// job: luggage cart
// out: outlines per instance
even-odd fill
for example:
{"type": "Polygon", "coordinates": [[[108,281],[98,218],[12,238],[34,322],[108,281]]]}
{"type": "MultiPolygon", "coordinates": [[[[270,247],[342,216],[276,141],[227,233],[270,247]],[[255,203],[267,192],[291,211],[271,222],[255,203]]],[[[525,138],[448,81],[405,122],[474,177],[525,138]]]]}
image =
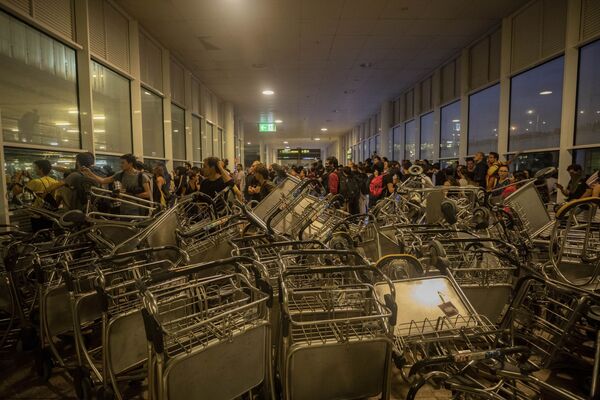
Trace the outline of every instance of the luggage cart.
{"type": "Polygon", "coordinates": [[[272,380],[269,316],[269,305],[272,299],[264,274],[264,268],[257,267],[257,263],[242,257],[186,267],[180,270],[160,274],[159,278],[146,283],[142,293],[144,305],[143,314],[147,337],[151,345],[149,380],[151,398],[172,400],[196,398],[221,399],[232,399],[260,387],[266,397],[274,399],[272,380]],[[257,284],[267,291],[261,290],[251,283],[246,274],[238,272],[227,272],[207,277],[193,277],[203,270],[217,270],[225,271],[234,269],[240,261],[252,267],[257,284]],[[181,282],[158,288],[147,285],[187,276],[193,276],[181,282]]]}
{"type": "Polygon", "coordinates": [[[372,275],[379,275],[379,279],[386,280],[385,276],[372,268],[354,251],[327,250],[303,250],[282,252],[281,259],[283,270],[280,282],[280,296],[282,315],[282,337],[279,355],[279,372],[284,399],[355,399],[379,395],[383,398],[390,398],[390,359],[392,344],[389,337],[395,318],[396,310],[393,298],[394,289],[390,282],[389,291],[393,294],[380,301],[376,297],[372,283],[372,275]]]}
{"type": "Polygon", "coordinates": [[[176,233],[178,238],[179,246],[187,252],[190,258],[190,263],[207,262],[227,258],[231,255],[233,248],[231,240],[241,237],[246,223],[237,216],[226,216],[203,224],[195,224],[193,229],[184,232],[177,230],[176,233]]]}

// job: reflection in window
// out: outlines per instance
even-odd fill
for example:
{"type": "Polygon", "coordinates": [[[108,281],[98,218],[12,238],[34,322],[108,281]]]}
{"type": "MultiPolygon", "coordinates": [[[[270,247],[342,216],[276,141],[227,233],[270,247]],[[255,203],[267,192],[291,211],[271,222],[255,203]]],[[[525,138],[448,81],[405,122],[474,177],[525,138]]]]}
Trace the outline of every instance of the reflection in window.
{"type": "Polygon", "coordinates": [[[417,135],[416,126],[416,121],[412,119],[412,121],[405,123],[405,140],[404,159],[411,160],[411,161],[416,159],[416,133],[417,135]]]}
{"type": "Polygon", "coordinates": [[[600,143],[600,78],[598,75],[598,65],[600,65],[600,41],[596,41],[586,46],[581,48],[580,53],[578,90],[575,141],[576,145],[600,143]]]}
{"type": "Polygon", "coordinates": [[[102,155],[97,155],[96,158],[95,163],[97,166],[102,168],[110,174],[111,170],[113,174],[121,170],[121,161],[120,157],[116,156],[102,155]]]}
{"type": "Polygon", "coordinates": [[[79,117],[77,92],[76,55],[74,50],[0,11],[0,77],[0,115],[4,141],[71,148],[80,148],[79,117]]]}
{"type": "Polygon", "coordinates": [[[92,75],[93,118],[94,134],[94,146],[96,150],[123,153],[132,153],[130,91],[129,80],[112,71],[98,63],[91,61],[92,75]]]}
{"type": "Polygon", "coordinates": [[[538,149],[558,147],[559,143],[562,105],[563,67],[563,57],[558,58],[512,78],[511,83],[511,103],[510,112],[509,151],[521,151],[531,149],[538,149]]]}
{"type": "Polygon", "coordinates": [[[519,154],[513,162],[514,171],[521,171],[528,170],[532,175],[541,169],[552,166],[556,167],[558,164],[559,151],[548,151],[546,152],[539,152],[519,154]]]}
{"type": "Polygon", "coordinates": [[[149,157],[157,157],[161,158],[165,156],[164,143],[163,108],[163,99],[159,96],[144,88],[143,87],[141,96],[142,102],[142,121],[143,143],[143,155],[149,157]]]}
{"type": "MultiPolygon", "coordinates": [[[[23,193],[14,185],[17,183],[24,185],[32,178],[36,178],[33,167],[34,160],[48,159],[52,165],[56,165],[67,168],[74,168],[76,153],[69,153],[5,147],[4,151],[5,163],[5,171],[7,187],[7,192],[10,210],[23,203],[30,204],[34,199],[27,193],[23,193]]],[[[52,169],[50,175],[54,178],[58,180],[63,178],[62,174],[52,169]]]]}
{"type": "Polygon", "coordinates": [[[468,135],[468,154],[474,155],[477,152],[482,152],[486,154],[492,151],[496,151],[498,146],[498,129],[499,113],[500,85],[497,84],[489,88],[480,91],[470,96],[469,97],[469,112],[468,135]]]}
{"type": "Polygon", "coordinates": [[[173,159],[184,160],[186,159],[185,139],[185,113],[183,109],[173,104],[171,106],[172,134],[173,159]]]}
{"type": "Polygon", "coordinates": [[[426,159],[430,161],[434,159],[435,155],[434,150],[434,119],[433,112],[428,113],[428,114],[421,116],[420,125],[420,131],[421,129],[420,138],[420,159],[426,159]]]}
{"type": "Polygon", "coordinates": [[[460,101],[458,101],[441,108],[440,144],[440,158],[453,158],[459,156],[460,130],[461,127],[460,122],[460,112],[461,110],[460,101]]]}
{"type": "Polygon", "coordinates": [[[600,170],[600,148],[591,148],[587,149],[579,149],[575,150],[573,158],[575,163],[581,165],[584,171],[584,174],[589,175],[596,171],[600,170]]]}
{"type": "Polygon", "coordinates": [[[400,161],[402,158],[403,154],[401,146],[401,128],[402,127],[398,126],[394,128],[393,129],[393,159],[396,160],[400,161]]]}
{"type": "Polygon", "coordinates": [[[196,116],[192,116],[192,132],[193,160],[197,162],[202,162],[202,154],[201,131],[201,126],[202,120],[196,116]]]}

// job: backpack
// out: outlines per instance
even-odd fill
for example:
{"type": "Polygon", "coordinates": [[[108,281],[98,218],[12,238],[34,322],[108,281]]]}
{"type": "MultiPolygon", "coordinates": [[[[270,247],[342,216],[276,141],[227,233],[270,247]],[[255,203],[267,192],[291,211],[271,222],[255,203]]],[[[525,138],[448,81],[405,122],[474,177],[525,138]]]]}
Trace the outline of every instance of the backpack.
{"type": "Polygon", "coordinates": [[[373,178],[370,183],[369,187],[369,191],[370,195],[374,198],[380,198],[383,192],[383,175],[377,175],[379,176],[373,178]]]}
{"type": "Polygon", "coordinates": [[[339,177],[339,184],[340,188],[339,192],[347,201],[355,199],[360,196],[360,189],[358,181],[354,176],[346,176],[342,174],[339,177]]]}

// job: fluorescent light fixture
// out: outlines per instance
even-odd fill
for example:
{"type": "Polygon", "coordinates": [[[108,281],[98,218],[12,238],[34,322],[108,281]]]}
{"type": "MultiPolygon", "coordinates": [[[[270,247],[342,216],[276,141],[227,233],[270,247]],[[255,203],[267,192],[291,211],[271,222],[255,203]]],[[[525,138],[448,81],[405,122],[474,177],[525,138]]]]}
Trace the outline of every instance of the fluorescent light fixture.
{"type": "Polygon", "coordinates": [[[58,146],[58,143],[56,142],[50,142],[49,144],[53,146],[58,146]]]}
{"type": "Polygon", "coordinates": [[[63,142],[69,142],[69,139],[62,139],[63,142]]]}
{"type": "Polygon", "coordinates": [[[178,133],[180,131],[176,129],[172,131],[175,133],[178,133]]]}
{"type": "Polygon", "coordinates": [[[247,145],[251,145],[251,142],[247,142],[247,145]]]}
{"type": "Polygon", "coordinates": [[[59,121],[54,123],[56,124],[54,125],[59,126],[67,126],[72,125],[68,122],[59,121]]]}
{"type": "Polygon", "coordinates": [[[99,146],[99,149],[104,150],[106,149],[106,146],[102,145],[103,146],[99,146]]]}
{"type": "Polygon", "coordinates": [[[283,123],[283,121],[279,119],[275,120],[274,122],[279,124],[282,123],[283,123]]]}
{"type": "Polygon", "coordinates": [[[547,90],[539,92],[539,95],[549,95],[553,93],[553,92],[549,90],[547,90]]]}
{"type": "Polygon", "coordinates": [[[326,131],[329,129],[325,128],[321,128],[321,131],[325,132],[326,131]]]}
{"type": "Polygon", "coordinates": [[[79,133],[79,130],[75,129],[67,129],[66,132],[71,133],[79,133]]]}
{"type": "Polygon", "coordinates": [[[319,137],[313,139],[316,141],[320,141],[321,139],[322,138],[317,138],[319,137]]]}
{"type": "Polygon", "coordinates": [[[147,91],[144,91],[144,94],[149,95],[151,95],[151,93],[147,91]]]}
{"type": "Polygon", "coordinates": [[[106,119],[105,115],[94,115],[93,118],[95,120],[104,120],[106,119]]]}
{"type": "Polygon", "coordinates": [[[105,133],[105,130],[103,129],[94,129],[94,133],[105,133]]]}
{"type": "Polygon", "coordinates": [[[451,121],[454,123],[457,123],[461,121],[459,119],[455,119],[451,121]]]}
{"type": "Polygon", "coordinates": [[[267,90],[263,90],[262,93],[264,95],[266,95],[271,96],[269,95],[273,95],[276,93],[272,90],[268,89],[267,90]]]}
{"type": "Polygon", "coordinates": [[[12,130],[12,132],[19,132],[19,129],[18,128],[14,128],[10,130],[12,130]]]}
{"type": "Polygon", "coordinates": [[[285,146],[285,149],[290,149],[290,146],[285,146]]]}
{"type": "Polygon", "coordinates": [[[533,110],[529,110],[528,109],[527,114],[533,114],[534,111],[533,110]]]}
{"type": "Polygon", "coordinates": [[[288,141],[285,141],[282,143],[287,144],[288,144],[288,141]]]}
{"type": "Polygon", "coordinates": [[[69,110],[68,113],[71,114],[77,114],[80,112],[77,110],[69,110]]]}

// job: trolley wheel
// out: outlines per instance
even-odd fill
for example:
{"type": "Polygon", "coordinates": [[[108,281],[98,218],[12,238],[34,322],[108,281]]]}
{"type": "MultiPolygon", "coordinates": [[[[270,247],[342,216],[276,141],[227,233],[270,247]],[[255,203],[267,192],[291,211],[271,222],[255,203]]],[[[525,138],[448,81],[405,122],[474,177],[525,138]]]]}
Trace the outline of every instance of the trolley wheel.
{"type": "Polygon", "coordinates": [[[115,399],[115,395],[113,390],[112,387],[108,386],[109,387],[100,386],[97,391],[96,394],[96,399],[99,400],[113,400],[115,399]]]}
{"type": "Polygon", "coordinates": [[[88,370],[81,367],[76,367],[72,372],[73,379],[73,383],[77,398],[83,400],[88,400],[92,399],[93,395],[93,384],[88,370]]]}
{"type": "Polygon", "coordinates": [[[53,363],[52,357],[48,349],[41,349],[35,358],[35,363],[36,371],[38,375],[43,382],[47,382],[52,374],[52,370],[54,366],[54,361],[53,363]]]}

